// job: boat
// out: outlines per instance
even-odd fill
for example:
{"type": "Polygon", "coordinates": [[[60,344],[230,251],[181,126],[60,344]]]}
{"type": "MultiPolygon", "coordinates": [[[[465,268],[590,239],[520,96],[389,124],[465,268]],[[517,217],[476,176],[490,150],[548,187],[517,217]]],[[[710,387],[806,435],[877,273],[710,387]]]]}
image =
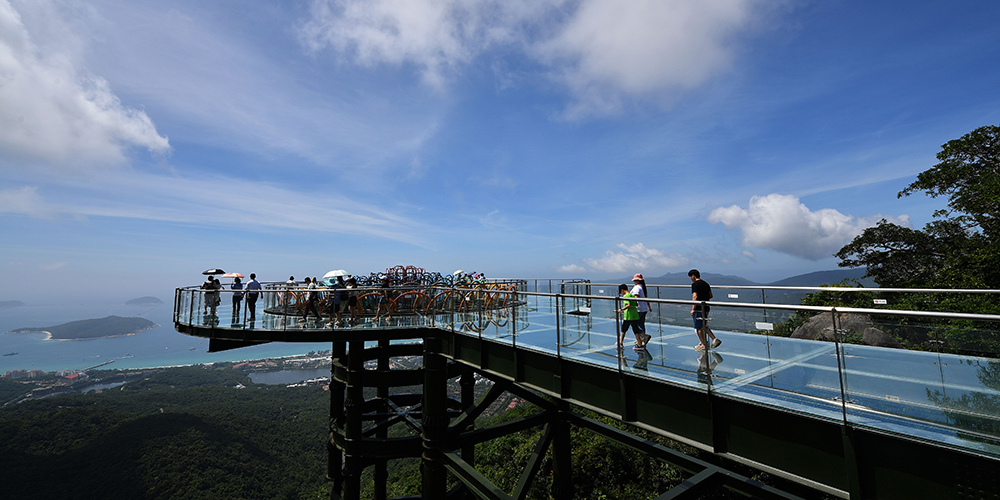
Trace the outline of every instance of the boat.
{"type": "Polygon", "coordinates": [[[2,355],[4,356],[13,356],[19,354],[18,352],[10,352],[8,353],[2,355]]]}

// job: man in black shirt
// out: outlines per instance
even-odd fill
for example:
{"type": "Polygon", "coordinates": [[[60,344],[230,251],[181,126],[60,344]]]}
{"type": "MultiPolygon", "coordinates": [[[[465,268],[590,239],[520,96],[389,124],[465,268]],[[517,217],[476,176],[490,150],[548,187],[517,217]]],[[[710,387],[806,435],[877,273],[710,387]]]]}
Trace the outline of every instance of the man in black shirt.
{"type": "MultiPolygon", "coordinates": [[[[694,349],[705,351],[708,345],[707,338],[711,337],[713,340],[711,344],[712,349],[718,347],[722,342],[714,334],[708,325],[708,316],[710,308],[707,304],[692,304],[691,314],[694,320],[694,327],[700,342],[694,349]]],[[[692,301],[710,301],[713,297],[710,285],[700,278],[700,272],[696,269],[691,269],[688,274],[692,282],[692,301]]]]}

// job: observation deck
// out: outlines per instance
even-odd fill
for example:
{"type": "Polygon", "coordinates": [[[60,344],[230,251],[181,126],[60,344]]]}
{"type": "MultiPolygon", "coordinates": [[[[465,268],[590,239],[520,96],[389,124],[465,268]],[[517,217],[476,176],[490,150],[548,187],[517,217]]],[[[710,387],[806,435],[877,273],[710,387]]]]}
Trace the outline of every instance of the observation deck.
{"type": "MultiPolygon", "coordinates": [[[[771,288],[714,286],[710,325],[723,345],[703,353],[691,348],[698,343],[689,313],[693,305],[688,286],[649,285],[647,333],[653,336],[645,351],[633,351],[630,333],[623,350],[617,349],[616,284],[523,279],[458,286],[410,286],[354,289],[360,309],[353,320],[345,313],[341,327],[330,317],[335,291],[321,289],[318,308],[325,317],[301,322],[307,291],[269,282],[261,292],[255,322],[246,322],[246,300],[241,311],[231,311],[230,290],[223,290],[214,314],[206,306],[211,293],[194,287],[176,290],[174,320],[178,332],[209,339],[211,352],[266,342],[330,342],[334,352],[333,378],[348,392],[330,396],[347,409],[352,387],[367,372],[362,360],[348,361],[349,353],[379,348],[380,371],[391,372],[381,361],[394,356],[424,355],[424,372],[368,385],[395,386],[424,383],[423,407],[417,412],[425,429],[399,456],[382,449],[391,444],[361,444],[363,435],[392,417],[365,417],[374,427],[352,429],[350,410],[331,407],[331,467],[332,498],[354,498],[350,457],[363,455],[381,460],[407,455],[439,462],[479,498],[516,498],[527,490],[502,493],[475,472],[468,440],[477,439],[459,429],[478,407],[465,395],[460,403],[431,408],[444,392],[443,381],[466,369],[561,415],[552,420],[591,429],[674,464],[693,474],[684,487],[663,498],[695,498],[702,485],[719,484],[759,497],[795,498],[794,494],[758,484],[713,465],[684,457],[575,415],[566,408],[574,404],[820,492],[843,498],[994,498],[1000,490],[1000,356],[993,346],[1000,345],[1000,316],[892,309],[900,294],[999,293],[987,290],[907,290],[777,287],[771,288]],[[872,293],[872,308],[809,307],[796,304],[806,292],[872,293]],[[828,340],[808,340],[775,335],[774,327],[788,321],[800,322],[809,316],[829,316],[828,340]],[[845,343],[872,333],[869,329],[884,332],[918,350],[845,343]],[[856,317],[868,318],[864,332],[851,321],[856,317]],[[438,437],[425,427],[440,426],[438,437]]],[[[442,481],[430,472],[424,474],[425,498],[438,498],[426,482],[442,481]]]]}

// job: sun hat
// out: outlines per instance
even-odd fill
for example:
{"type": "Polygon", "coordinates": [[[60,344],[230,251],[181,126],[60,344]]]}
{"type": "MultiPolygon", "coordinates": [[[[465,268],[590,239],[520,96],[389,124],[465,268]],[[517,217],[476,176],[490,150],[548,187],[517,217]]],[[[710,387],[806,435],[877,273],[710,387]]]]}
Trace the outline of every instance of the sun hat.
{"type": "Polygon", "coordinates": [[[643,275],[640,273],[636,273],[633,278],[633,281],[643,280],[644,281],[643,275]]]}

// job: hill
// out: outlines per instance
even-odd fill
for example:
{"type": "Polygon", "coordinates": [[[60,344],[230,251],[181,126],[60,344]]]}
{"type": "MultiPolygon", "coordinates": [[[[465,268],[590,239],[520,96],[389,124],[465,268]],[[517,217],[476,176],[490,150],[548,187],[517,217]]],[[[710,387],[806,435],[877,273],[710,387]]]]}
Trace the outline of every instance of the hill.
{"type": "Polygon", "coordinates": [[[20,307],[26,305],[26,304],[20,301],[14,300],[8,301],[0,301],[0,308],[9,308],[20,307]]]}
{"type": "Polygon", "coordinates": [[[48,332],[53,340],[79,340],[130,335],[159,326],[159,325],[143,318],[131,317],[108,316],[104,318],[73,321],[59,325],[46,327],[29,327],[12,330],[6,333],[48,332]]]}
{"type": "Polygon", "coordinates": [[[158,297],[146,296],[145,297],[141,297],[129,300],[123,304],[127,305],[155,305],[164,303],[158,297]]]}
{"type": "Polygon", "coordinates": [[[846,279],[857,279],[864,287],[869,288],[877,287],[877,284],[869,278],[863,278],[866,269],[860,268],[858,269],[845,269],[825,271],[820,271],[791,277],[768,284],[771,286],[820,286],[826,284],[834,284],[846,279]]]}
{"type": "MultiPolygon", "coordinates": [[[[759,283],[739,276],[715,274],[706,272],[702,273],[702,278],[714,286],[791,286],[814,287],[833,284],[845,279],[856,279],[866,287],[877,287],[873,280],[861,278],[865,273],[865,268],[857,269],[843,269],[814,272],[790,277],[768,283],[759,283]]],[[[659,277],[647,278],[647,284],[689,285],[690,281],[685,271],[665,274],[659,277]]],[[[622,283],[631,283],[631,277],[623,279],[622,283]]]]}

